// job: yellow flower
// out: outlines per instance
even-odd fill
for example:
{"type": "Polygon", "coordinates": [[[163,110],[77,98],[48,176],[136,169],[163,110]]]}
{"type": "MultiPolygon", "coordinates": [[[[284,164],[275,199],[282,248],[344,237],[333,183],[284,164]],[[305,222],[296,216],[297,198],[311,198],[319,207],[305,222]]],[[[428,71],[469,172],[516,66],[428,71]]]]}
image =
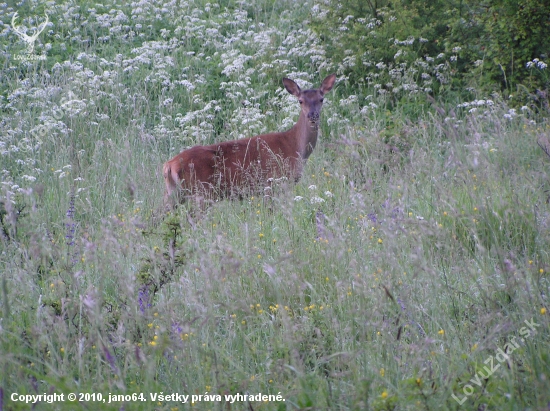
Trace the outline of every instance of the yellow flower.
{"type": "Polygon", "coordinates": [[[66,352],[65,351],[65,350],[62,346],[60,349],[61,354],[62,353],[66,352]]]}
{"type": "Polygon", "coordinates": [[[383,243],[383,240],[380,238],[378,238],[378,243],[381,244],[383,243]]]}
{"type": "Polygon", "coordinates": [[[444,335],[445,331],[442,329],[438,331],[439,336],[440,335],[444,335]]]}
{"type": "Polygon", "coordinates": [[[478,347],[478,344],[476,343],[472,346],[471,351],[475,351],[478,347]]]}
{"type": "Polygon", "coordinates": [[[385,375],[385,369],[383,368],[381,368],[379,372],[382,377],[386,376],[385,375]]]}
{"type": "Polygon", "coordinates": [[[383,391],[381,395],[382,399],[386,399],[388,396],[388,395],[387,391],[383,391]]]}
{"type": "Polygon", "coordinates": [[[540,309],[540,312],[543,316],[546,312],[546,307],[545,309],[544,307],[540,309]]]}

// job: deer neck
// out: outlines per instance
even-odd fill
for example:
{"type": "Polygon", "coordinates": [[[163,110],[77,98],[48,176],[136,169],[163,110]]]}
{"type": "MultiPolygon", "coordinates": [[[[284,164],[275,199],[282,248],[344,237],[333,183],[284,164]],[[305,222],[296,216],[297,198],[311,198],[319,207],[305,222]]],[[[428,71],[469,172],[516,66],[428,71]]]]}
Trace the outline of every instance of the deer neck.
{"type": "Polygon", "coordinates": [[[302,159],[307,159],[311,154],[316,145],[318,134],[318,124],[314,124],[309,121],[306,114],[301,111],[298,121],[290,131],[292,137],[297,145],[296,150],[302,159]]]}

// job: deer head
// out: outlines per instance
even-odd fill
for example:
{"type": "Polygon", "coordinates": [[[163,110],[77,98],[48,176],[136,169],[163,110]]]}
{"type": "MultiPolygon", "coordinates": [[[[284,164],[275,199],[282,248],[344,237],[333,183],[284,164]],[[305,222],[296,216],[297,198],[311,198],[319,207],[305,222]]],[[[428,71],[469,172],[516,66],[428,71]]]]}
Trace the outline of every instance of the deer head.
{"type": "Polygon", "coordinates": [[[313,129],[317,129],[319,125],[320,113],[323,103],[325,94],[331,90],[336,80],[336,75],[332,74],[325,78],[319,89],[307,90],[302,90],[294,81],[287,78],[283,78],[283,83],[287,91],[291,94],[297,97],[300,104],[302,113],[307,119],[310,125],[313,129]]]}

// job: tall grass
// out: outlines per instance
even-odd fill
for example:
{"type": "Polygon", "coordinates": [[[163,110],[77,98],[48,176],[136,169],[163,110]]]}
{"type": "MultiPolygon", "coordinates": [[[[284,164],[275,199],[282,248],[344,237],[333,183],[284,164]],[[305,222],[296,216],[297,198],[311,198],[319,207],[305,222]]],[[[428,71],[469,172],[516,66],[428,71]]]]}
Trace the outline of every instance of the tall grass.
{"type": "MultiPolygon", "coordinates": [[[[549,351],[549,159],[536,143],[550,134],[546,114],[510,110],[498,96],[472,96],[472,102],[437,101],[432,104],[415,92],[395,103],[374,84],[358,90],[341,76],[322,113],[321,140],[300,183],[276,186],[271,203],[256,197],[216,203],[204,211],[185,204],[170,214],[163,213],[161,164],[184,147],[288,128],[298,116],[298,105],[283,89],[279,80],[286,75],[308,88],[340,65],[324,55],[323,43],[306,28],[311,3],[269,1],[208,3],[198,0],[177,3],[161,0],[124,5],[109,0],[101,4],[81,2],[43,5],[54,26],[37,41],[36,52],[47,51],[47,61],[29,64],[11,58],[23,48],[8,28],[14,8],[3,6],[0,142],[2,165],[0,268],[2,275],[0,338],[0,409],[27,409],[31,406],[10,400],[12,394],[70,393],[145,394],[148,401],[86,404],[93,409],[339,409],[343,410],[442,409],[542,409],[548,405],[549,351]],[[149,401],[153,392],[189,394],[281,394],[285,401],[248,403],[149,401]],[[471,382],[513,337],[526,337],[489,378],[471,382]],[[526,320],[536,322],[535,332],[520,334],[526,320]]],[[[42,402],[35,409],[75,409],[67,400],[53,405],[42,402]]]]}

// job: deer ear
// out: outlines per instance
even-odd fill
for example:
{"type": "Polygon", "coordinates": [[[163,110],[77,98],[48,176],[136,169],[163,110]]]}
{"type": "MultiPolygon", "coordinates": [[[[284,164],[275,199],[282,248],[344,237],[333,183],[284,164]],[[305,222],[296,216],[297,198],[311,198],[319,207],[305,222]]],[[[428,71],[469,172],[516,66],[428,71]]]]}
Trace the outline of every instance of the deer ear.
{"type": "Polygon", "coordinates": [[[332,89],[336,79],[336,75],[334,74],[330,74],[332,75],[327,76],[323,81],[320,88],[323,94],[327,93],[328,92],[332,89]]]}
{"type": "Polygon", "coordinates": [[[300,88],[294,81],[287,78],[283,78],[283,83],[287,91],[291,94],[297,97],[299,97],[301,93],[301,89],[300,88]]]}

